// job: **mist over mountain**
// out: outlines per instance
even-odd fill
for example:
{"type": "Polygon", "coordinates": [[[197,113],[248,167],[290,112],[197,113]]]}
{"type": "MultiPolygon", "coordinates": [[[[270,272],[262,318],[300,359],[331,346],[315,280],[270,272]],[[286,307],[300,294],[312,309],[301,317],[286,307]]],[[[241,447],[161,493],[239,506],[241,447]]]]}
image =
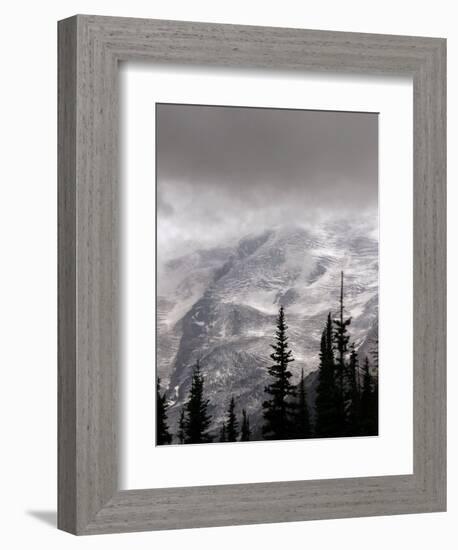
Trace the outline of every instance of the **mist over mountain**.
{"type": "Polygon", "coordinates": [[[378,331],[378,250],[377,217],[360,218],[356,221],[325,221],[304,226],[293,224],[282,224],[267,230],[247,234],[241,238],[222,239],[219,245],[200,249],[196,247],[169,259],[161,265],[158,278],[157,313],[157,374],[167,392],[169,424],[174,433],[180,410],[187,397],[194,363],[199,360],[205,383],[205,393],[210,402],[209,408],[212,418],[211,432],[216,433],[222,423],[231,395],[236,398],[238,416],[244,407],[250,416],[254,437],[259,434],[264,390],[268,377],[267,370],[279,307],[284,306],[288,327],[289,343],[295,360],[290,366],[295,382],[299,380],[301,369],[305,371],[312,409],[321,335],[328,311],[335,315],[338,309],[340,290],[340,271],[344,272],[346,314],[352,317],[350,336],[362,355],[367,354],[378,331]]]}

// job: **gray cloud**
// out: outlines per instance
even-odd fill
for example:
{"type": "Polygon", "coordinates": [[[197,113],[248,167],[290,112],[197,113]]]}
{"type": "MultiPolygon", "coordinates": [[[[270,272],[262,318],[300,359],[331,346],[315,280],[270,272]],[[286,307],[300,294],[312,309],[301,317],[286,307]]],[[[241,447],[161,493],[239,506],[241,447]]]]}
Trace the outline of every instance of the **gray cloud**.
{"type": "Polygon", "coordinates": [[[176,212],[175,211],[172,205],[165,199],[164,194],[163,192],[159,192],[157,195],[157,209],[160,214],[160,216],[167,217],[172,216],[176,212]]]}
{"type": "Polygon", "coordinates": [[[180,245],[210,245],[216,241],[277,224],[283,221],[302,223],[329,216],[363,215],[377,209],[378,149],[378,115],[371,113],[357,113],[157,104],[157,136],[158,236],[159,250],[170,251],[180,245]]]}

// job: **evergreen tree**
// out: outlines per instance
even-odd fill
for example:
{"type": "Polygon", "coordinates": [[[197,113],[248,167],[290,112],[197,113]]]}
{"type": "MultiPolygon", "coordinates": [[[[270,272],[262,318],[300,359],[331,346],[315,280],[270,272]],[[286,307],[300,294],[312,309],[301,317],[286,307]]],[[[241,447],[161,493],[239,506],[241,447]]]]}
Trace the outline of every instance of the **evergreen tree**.
{"type": "Polygon", "coordinates": [[[184,426],[185,430],[185,443],[206,443],[211,442],[212,438],[207,432],[211,422],[211,418],[207,410],[209,401],[204,398],[204,382],[198,361],[194,368],[192,378],[191,385],[185,412],[186,416],[184,426]]]}
{"type": "Polygon", "coordinates": [[[367,356],[364,363],[361,396],[361,431],[362,435],[376,435],[377,431],[377,423],[374,427],[374,392],[370,370],[370,365],[367,356]]]}
{"type": "Polygon", "coordinates": [[[246,413],[246,409],[242,409],[242,415],[241,436],[241,441],[248,441],[250,440],[251,432],[250,427],[249,418],[246,413]]]}
{"type": "Polygon", "coordinates": [[[228,411],[227,434],[227,442],[236,442],[238,435],[238,422],[235,413],[235,401],[233,396],[231,398],[228,411]]]}
{"type": "Polygon", "coordinates": [[[220,431],[219,442],[227,442],[227,433],[226,424],[224,421],[223,423],[220,431]]]}
{"type": "Polygon", "coordinates": [[[371,418],[370,429],[370,435],[378,435],[378,409],[379,405],[378,392],[378,369],[373,379],[372,402],[370,420],[371,418]]]}
{"type": "Polygon", "coordinates": [[[372,435],[378,435],[378,413],[379,399],[378,384],[379,362],[378,342],[378,338],[375,339],[373,349],[371,350],[371,354],[373,359],[373,363],[375,370],[373,378],[372,404],[371,425],[370,427],[372,435]]]}
{"type": "Polygon", "coordinates": [[[360,434],[361,424],[360,392],[359,383],[359,371],[358,356],[353,343],[352,343],[350,357],[346,370],[346,392],[347,412],[347,420],[346,425],[347,435],[354,436],[360,434]]]}
{"type": "Polygon", "coordinates": [[[301,373],[301,378],[297,388],[298,402],[296,412],[296,438],[308,438],[311,434],[310,423],[305,384],[304,376],[304,372],[302,368],[301,373]]]}
{"type": "Polygon", "coordinates": [[[337,405],[339,422],[337,435],[345,435],[346,429],[345,393],[345,387],[344,382],[346,366],[346,357],[348,350],[349,337],[347,328],[351,322],[351,318],[344,319],[344,289],[343,282],[344,276],[342,270],[341,275],[340,304],[339,313],[339,318],[334,320],[335,329],[334,332],[334,339],[336,351],[336,361],[335,365],[336,369],[337,397],[337,405]]]}
{"type": "Polygon", "coordinates": [[[378,338],[376,338],[372,340],[372,346],[370,352],[370,353],[372,357],[373,365],[378,371],[379,361],[378,340],[378,338]]]}
{"type": "Polygon", "coordinates": [[[330,313],[329,312],[325,327],[322,334],[320,350],[320,363],[318,373],[318,380],[316,394],[315,409],[316,413],[315,424],[315,434],[319,437],[334,437],[340,434],[342,420],[341,419],[338,404],[338,395],[336,382],[335,363],[333,344],[333,327],[330,313]]]}
{"type": "Polygon", "coordinates": [[[293,418],[295,403],[290,399],[295,397],[295,389],[291,381],[292,374],[287,366],[294,360],[288,344],[287,329],[283,308],[281,306],[277,320],[277,327],[275,335],[275,344],[271,345],[273,352],[270,356],[274,363],[267,369],[272,381],[265,389],[269,397],[263,404],[263,410],[264,424],[262,430],[265,439],[286,439],[294,437],[294,425],[293,418]]]}
{"type": "Polygon", "coordinates": [[[179,444],[183,444],[185,441],[185,414],[184,407],[182,407],[180,414],[178,425],[178,429],[177,436],[179,444]]]}
{"type": "Polygon", "coordinates": [[[161,445],[170,444],[172,441],[172,437],[169,431],[167,423],[167,413],[168,405],[166,400],[166,396],[165,392],[161,396],[160,378],[157,379],[156,404],[156,441],[157,445],[161,445]]]}

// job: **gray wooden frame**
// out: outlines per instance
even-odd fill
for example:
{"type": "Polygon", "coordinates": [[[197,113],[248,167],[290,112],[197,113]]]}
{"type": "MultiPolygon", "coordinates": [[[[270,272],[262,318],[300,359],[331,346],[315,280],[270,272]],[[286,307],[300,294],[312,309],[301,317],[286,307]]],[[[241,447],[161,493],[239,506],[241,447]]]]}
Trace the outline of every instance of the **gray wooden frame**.
{"type": "Polygon", "coordinates": [[[134,19],[80,15],[58,22],[59,73],[59,352],[59,424],[58,527],[71,533],[84,534],[277,522],[330,518],[442,511],[446,509],[446,218],[446,46],[445,39],[134,19]],[[412,75],[414,84],[414,471],[413,475],[196,487],[118,491],[117,407],[118,333],[118,96],[117,77],[119,61],[132,60],[300,71],[310,70],[412,75]]]}

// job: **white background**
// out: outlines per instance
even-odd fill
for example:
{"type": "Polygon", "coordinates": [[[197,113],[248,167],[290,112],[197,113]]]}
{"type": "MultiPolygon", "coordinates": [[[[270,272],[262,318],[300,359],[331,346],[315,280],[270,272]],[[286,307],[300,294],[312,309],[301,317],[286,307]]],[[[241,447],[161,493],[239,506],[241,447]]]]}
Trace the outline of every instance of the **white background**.
{"type": "MultiPolygon", "coordinates": [[[[450,337],[449,404],[449,513],[329,521],[80,538],[75,538],[55,530],[56,488],[56,20],[77,13],[87,13],[297,27],[366,32],[440,36],[448,37],[449,149],[453,152],[457,150],[458,45],[454,2],[385,0],[381,2],[326,0],[315,3],[300,1],[269,2],[260,0],[221,2],[199,0],[107,1],[26,2],[19,0],[2,6],[2,72],[0,129],[2,158],[0,214],[0,246],[2,262],[0,273],[1,363],[2,373],[0,399],[1,438],[1,543],[3,548],[91,548],[112,549],[165,547],[169,548],[246,548],[255,545],[266,549],[282,547],[376,549],[411,547],[421,549],[456,547],[456,525],[458,518],[458,431],[456,425],[458,402],[454,393],[458,385],[458,371],[452,363],[457,354],[450,337]]],[[[449,254],[450,281],[458,280],[458,259],[454,235],[458,232],[456,180],[458,176],[456,155],[450,155],[449,170],[450,191],[449,254]]],[[[449,285],[450,312],[457,309],[456,285],[449,285]]],[[[452,319],[449,329],[452,335],[458,328],[456,321],[452,319]]]]}
{"type": "Polygon", "coordinates": [[[123,320],[121,369],[122,373],[121,487],[127,489],[315,479],[412,473],[412,321],[412,250],[413,200],[412,193],[413,87],[411,78],[310,74],[305,76],[277,75],[269,71],[258,71],[255,75],[237,71],[209,71],[205,69],[177,69],[144,64],[128,64],[123,67],[121,80],[122,152],[123,179],[122,238],[123,270],[121,285],[123,320]],[[257,106],[329,110],[379,112],[380,302],[380,395],[379,436],[341,439],[321,439],[277,442],[253,442],[247,445],[154,446],[154,376],[155,350],[150,336],[155,333],[154,258],[155,210],[155,102],[257,106]],[[397,341],[396,361],[391,361],[390,344],[397,341]],[[280,471],[272,472],[271,463],[288,465],[280,471]]]}

